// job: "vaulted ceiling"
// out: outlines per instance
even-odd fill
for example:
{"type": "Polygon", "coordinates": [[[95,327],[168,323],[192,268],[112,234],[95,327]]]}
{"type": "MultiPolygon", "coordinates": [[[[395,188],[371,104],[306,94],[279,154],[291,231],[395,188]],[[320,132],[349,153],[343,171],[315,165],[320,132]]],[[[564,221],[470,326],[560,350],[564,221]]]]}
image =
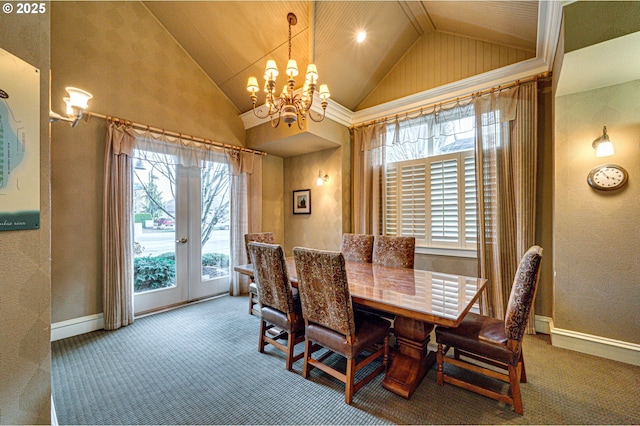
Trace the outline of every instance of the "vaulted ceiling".
{"type": "MultiPolygon", "coordinates": [[[[538,20],[538,0],[521,1],[218,1],[195,2],[183,1],[143,2],[146,6],[236,106],[241,113],[252,109],[245,83],[250,76],[256,76],[261,82],[267,59],[275,59],[282,74],[288,58],[288,29],[287,14],[292,11],[297,17],[297,24],[292,27],[292,58],[297,60],[302,74],[311,60],[316,63],[319,74],[319,82],[328,84],[334,101],[352,110],[356,110],[358,106],[421,36],[427,33],[438,31],[528,50],[535,52],[538,20]],[[365,30],[368,36],[364,43],[356,44],[355,35],[358,30],[365,30]]],[[[297,87],[302,85],[303,78],[297,78],[297,87]]],[[[284,79],[279,76],[278,85],[284,85],[284,79]]]]}

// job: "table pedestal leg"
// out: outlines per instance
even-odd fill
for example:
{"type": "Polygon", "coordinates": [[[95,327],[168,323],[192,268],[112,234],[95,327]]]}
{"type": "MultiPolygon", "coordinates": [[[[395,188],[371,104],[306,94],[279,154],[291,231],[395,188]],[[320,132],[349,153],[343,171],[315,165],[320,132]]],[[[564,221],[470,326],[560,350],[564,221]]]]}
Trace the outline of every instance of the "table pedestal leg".
{"type": "Polygon", "coordinates": [[[427,345],[430,339],[429,335],[435,325],[404,317],[397,316],[394,323],[394,330],[399,347],[399,351],[394,356],[391,364],[381,385],[386,389],[408,399],[413,393],[435,361],[434,353],[428,354],[427,345]]]}

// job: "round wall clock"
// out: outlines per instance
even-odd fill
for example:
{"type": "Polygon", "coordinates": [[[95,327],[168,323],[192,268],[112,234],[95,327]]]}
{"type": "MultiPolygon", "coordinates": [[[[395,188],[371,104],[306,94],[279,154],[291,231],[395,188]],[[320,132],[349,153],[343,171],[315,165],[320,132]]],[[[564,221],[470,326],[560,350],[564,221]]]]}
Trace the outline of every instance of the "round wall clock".
{"type": "Polygon", "coordinates": [[[614,164],[605,164],[593,168],[589,174],[587,180],[590,186],[594,188],[594,189],[608,191],[618,189],[624,186],[628,180],[628,172],[621,166],[614,164]]]}

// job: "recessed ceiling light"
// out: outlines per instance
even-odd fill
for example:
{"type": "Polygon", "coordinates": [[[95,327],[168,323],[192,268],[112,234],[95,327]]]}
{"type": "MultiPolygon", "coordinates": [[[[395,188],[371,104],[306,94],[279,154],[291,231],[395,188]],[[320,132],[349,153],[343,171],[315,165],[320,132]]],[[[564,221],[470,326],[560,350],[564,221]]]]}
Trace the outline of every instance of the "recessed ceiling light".
{"type": "Polygon", "coordinates": [[[366,38],[367,34],[366,35],[366,31],[360,31],[357,33],[356,40],[358,43],[362,43],[366,38]]]}

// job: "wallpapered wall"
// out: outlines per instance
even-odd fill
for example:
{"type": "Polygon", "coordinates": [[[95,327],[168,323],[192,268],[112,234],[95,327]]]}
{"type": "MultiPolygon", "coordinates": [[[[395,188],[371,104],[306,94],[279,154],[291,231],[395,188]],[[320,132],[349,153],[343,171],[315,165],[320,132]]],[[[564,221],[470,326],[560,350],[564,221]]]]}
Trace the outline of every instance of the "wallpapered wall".
{"type": "Polygon", "coordinates": [[[0,316],[0,424],[50,424],[51,376],[50,346],[51,222],[49,125],[48,120],[49,90],[49,14],[20,15],[3,13],[0,19],[0,47],[40,70],[40,135],[32,135],[40,140],[40,230],[6,231],[0,233],[0,316]]]}
{"type": "MultiPolygon", "coordinates": [[[[64,86],[78,86],[94,94],[88,108],[98,113],[114,116],[170,130],[236,145],[244,144],[245,132],[236,108],[155,19],[141,2],[51,2],[51,33],[52,104],[54,110],[63,112],[64,86]]],[[[52,127],[52,323],[102,313],[101,244],[104,144],[106,132],[106,120],[94,118],[88,123],[83,122],[73,129],[68,126],[52,127]]]]}
{"type": "Polygon", "coordinates": [[[296,246],[308,247],[327,250],[339,250],[341,245],[343,220],[342,202],[343,192],[342,178],[343,150],[349,148],[336,148],[284,159],[284,224],[286,229],[284,247],[286,255],[292,255],[292,249],[296,246]],[[311,189],[311,214],[293,214],[292,209],[293,190],[311,189]],[[330,176],[328,180],[323,186],[316,186],[318,171],[330,176]]]}
{"type": "Polygon", "coordinates": [[[276,242],[283,244],[284,240],[284,211],[285,207],[283,199],[284,187],[284,177],[283,179],[284,161],[282,158],[271,155],[263,156],[263,178],[262,221],[262,232],[272,232],[276,242]]]}
{"type": "Polygon", "coordinates": [[[640,236],[640,79],[631,82],[556,98],[556,113],[555,230],[555,302],[554,323],[555,327],[640,344],[640,253],[638,249],[640,236]],[[592,168],[603,163],[617,163],[629,171],[629,181],[625,188],[610,192],[595,191],[587,183],[587,175],[592,168]],[[598,159],[590,143],[601,134],[604,124],[614,145],[616,155],[598,159]]]}

